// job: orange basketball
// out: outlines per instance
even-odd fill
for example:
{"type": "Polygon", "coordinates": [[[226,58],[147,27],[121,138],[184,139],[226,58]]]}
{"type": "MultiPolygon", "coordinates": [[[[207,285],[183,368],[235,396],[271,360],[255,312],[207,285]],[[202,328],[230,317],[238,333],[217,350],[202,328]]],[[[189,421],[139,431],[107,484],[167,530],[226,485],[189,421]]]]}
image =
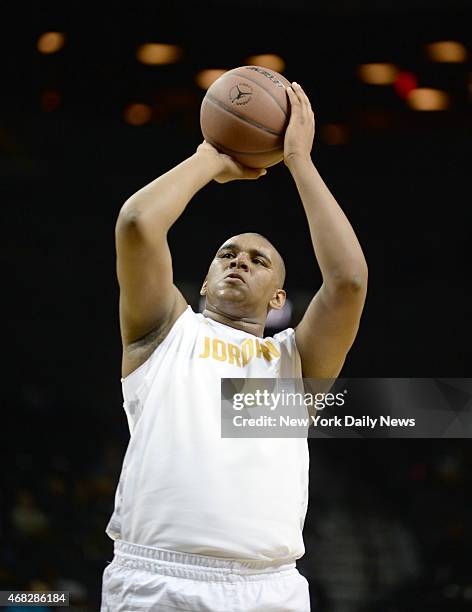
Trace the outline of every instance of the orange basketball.
{"type": "Polygon", "coordinates": [[[291,82],[275,71],[257,66],[243,66],[228,71],[218,78],[208,89],[201,105],[200,120],[201,129],[205,140],[222,152],[229,155],[244,165],[255,168],[262,168],[278,164],[283,158],[284,136],[290,113],[290,104],[286,91],[291,82]]]}

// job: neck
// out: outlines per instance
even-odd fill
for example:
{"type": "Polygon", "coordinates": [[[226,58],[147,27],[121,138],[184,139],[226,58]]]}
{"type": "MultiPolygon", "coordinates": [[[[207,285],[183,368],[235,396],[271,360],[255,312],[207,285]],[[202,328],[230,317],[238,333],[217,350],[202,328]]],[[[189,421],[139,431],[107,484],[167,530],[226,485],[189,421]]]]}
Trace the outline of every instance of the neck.
{"type": "Polygon", "coordinates": [[[202,314],[206,317],[223,324],[231,327],[259,337],[263,337],[264,327],[264,323],[259,321],[250,320],[243,317],[232,317],[227,314],[218,311],[207,305],[202,314]]]}

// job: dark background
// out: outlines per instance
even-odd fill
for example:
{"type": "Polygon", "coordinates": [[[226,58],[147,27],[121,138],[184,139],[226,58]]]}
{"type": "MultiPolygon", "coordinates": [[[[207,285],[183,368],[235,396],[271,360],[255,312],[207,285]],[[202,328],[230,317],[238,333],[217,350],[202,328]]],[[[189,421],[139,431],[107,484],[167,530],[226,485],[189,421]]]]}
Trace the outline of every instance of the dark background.
{"type": "MultiPolygon", "coordinates": [[[[438,40],[458,40],[472,51],[470,2],[291,2],[163,2],[109,10],[44,3],[24,12],[10,8],[3,43],[0,112],[0,191],[3,207],[1,254],[4,292],[4,360],[0,539],[0,588],[6,588],[61,587],[69,579],[77,608],[97,610],[100,599],[101,572],[112,557],[112,542],[104,535],[128,437],[125,415],[121,408],[118,290],[115,274],[114,227],[120,207],[134,192],[193,153],[200,142],[199,108],[204,92],[195,85],[194,74],[202,68],[240,66],[251,54],[275,52],[285,59],[285,76],[302,84],[310,98],[318,121],[312,158],[355,229],[369,265],[369,291],[360,331],[343,370],[343,376],[386,377],[470,377],[472,304],[469,267],[472,64],[433,64],[425,57],[424,44],[438,40]],[[451,109],[439,112],[415,112],[390,88],[360,83],[355,70],[361,62],[387,61],[416,74],[420,86],[441,88],[451,94],[451,109]],[[137,45],[152,41],[179,44],[185,49],[181,63],[167,66],[144,66],[134,58],[137,45]],[[35,47],[39,34],[52,29],[66,33],[66,46],[55,55],[40,55],[35,47]],[[152,105],[153,120],[139,127],[126,124],[123,109],[134,101],[152,105]],[[322,128],[333,123],[343,126],[346,143],[330,146],[322,128]],[[47,90],[59,91],[60,105],[46,113],[41,103],[47,90]]],[[[471,450],[467,440],[311,440],[311,501],[305,529],[307,553],[298,566],[310,581],[316,609],[328,612],[466,610],[472,601],[470,512],[471,450]]],[[[246,230],[267,234],[284,256],[287,268],[287,291],[294,304],[293,326],[321,281],[301,203],[287,168],[281,163],[259,181],[209,185],[199,192],[170,233],[175,280],[194,308],[198,308],[198,290],[215,249],[229,236],[246,230]]]]}

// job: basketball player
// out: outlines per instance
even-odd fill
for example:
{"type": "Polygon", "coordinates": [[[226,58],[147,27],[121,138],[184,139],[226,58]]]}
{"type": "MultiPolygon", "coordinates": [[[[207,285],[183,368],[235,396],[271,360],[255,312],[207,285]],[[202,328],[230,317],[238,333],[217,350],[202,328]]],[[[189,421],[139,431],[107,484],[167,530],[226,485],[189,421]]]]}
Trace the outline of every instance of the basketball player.
{"type": "Polygon", "coordinates": [[[235,235],[222,244],[210,265],[200,293],[207,299],[203,313],[194,313],[173,282],[171,256],[165,236],[197,192],[212,180],[222,183],[238,179],[256,179],[266,171],[244,167],[205,142],[185,161],[138,191],[122,206],[116,226],[117,271],[120,288],[120,320],[123,345],[122,382],[125,409],[131,434],[116,494],[114,512],[105,531],[114,541],[114,557],[103,574],[102,612],[129,612],[137,610],[211,612],[304,612],[310,609],[307,580],[297,572],[295,561],[304,554],[302,532],[307,506],[309,449],[305,438],[221,438],[220,378],[262,378],[337,377],[356,335],[366,295],[367,265],[354,231],[312,163],[310,155],[314,136],[314,117],[308,97],[297,83],[287,90],[292,109],[284,143],[284,161],[295,182],[306,213],[316,257],[324,281],[295,330],[289,328],[265,340],[263,334],[268,311],[284,307],[284,261],[273,245],[258,233],[235,235]]]}

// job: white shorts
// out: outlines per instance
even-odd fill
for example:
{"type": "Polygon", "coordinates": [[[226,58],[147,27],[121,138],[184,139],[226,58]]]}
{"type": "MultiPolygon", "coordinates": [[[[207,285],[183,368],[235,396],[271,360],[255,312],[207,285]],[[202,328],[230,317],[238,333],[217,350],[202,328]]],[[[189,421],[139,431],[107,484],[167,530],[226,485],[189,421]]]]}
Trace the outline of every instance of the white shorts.
{"type": "Polygon", "coordinates": [[[272,562],[258,561],[234,560],[182,553],[131,544],[117,539],[114,544],[114,557],[103,573],[101,612],[126,612],[145,611],[174,612],[178,611],[195,612],[310,612],[310,604],[307,580],[297,571],[295,563],[276,564],[272,562]]]}

